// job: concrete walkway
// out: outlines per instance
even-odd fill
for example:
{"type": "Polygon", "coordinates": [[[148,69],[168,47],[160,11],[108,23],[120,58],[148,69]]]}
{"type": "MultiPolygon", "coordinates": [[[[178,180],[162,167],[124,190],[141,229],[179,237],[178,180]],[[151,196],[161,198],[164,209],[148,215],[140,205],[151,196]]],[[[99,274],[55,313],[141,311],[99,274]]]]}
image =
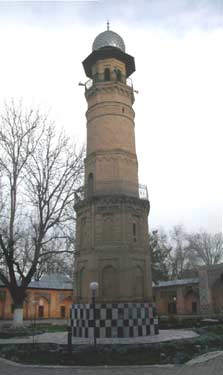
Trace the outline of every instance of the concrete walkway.
{"type": "MultiPolygon", "coordinates": [[[[141,344],[162,342],[166,341],[191,338],[199,336],[191,330],[160,330],[159,335],[154,335],[142,337],[130,338],[125,338],[97,339],[97,344],[141,344]]],[[[35,343],[48,343],[67,344],[67,332],[57,332],[55,333],[46,333],[34,336],[35,343]]],[[[4,339],[0,339],[0,344],[13,343],[33,343],[33,337],[28,336],[26,337],[14,338],[4,339]]],[[[84,344],[92,344],[93,339],[86,339],[72,337],[72,343],[77,345],[84,344]]]]}

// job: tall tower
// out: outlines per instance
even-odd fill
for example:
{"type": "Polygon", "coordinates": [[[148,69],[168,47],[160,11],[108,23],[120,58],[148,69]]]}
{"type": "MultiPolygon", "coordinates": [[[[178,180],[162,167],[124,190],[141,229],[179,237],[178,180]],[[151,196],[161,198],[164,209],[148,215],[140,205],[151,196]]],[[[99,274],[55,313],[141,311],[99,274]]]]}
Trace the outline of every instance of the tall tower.
{"type": "Polygon", "coordinates": [[[130,76],[135,70],[134,58],[126,53],[123,39],[116,33],[109,30],[109,25],[107,30],[98,35],[94,40],[92,52],[82,63],[88,80],[85,85],[85,96],[88,106],[86,114],[87,122],[87,153],[85,161],[85,193],[83,198],[76,203],[75,208],[77,216],[77,249],[75,271],[76,300],[80,304],[90,303],[91,299],[90,282],[95,281],[99,283],[99,288],[97,294],[97,302],[102,304],[135,303],[150,302],[152,297],[151,267],[148,240],[148,216],[150,207],[146,187],[139,186],[138,179],[138,165],[135,145],[134,118],[135,114],[132,107],[134,102],[134,92],[130,76]]]}

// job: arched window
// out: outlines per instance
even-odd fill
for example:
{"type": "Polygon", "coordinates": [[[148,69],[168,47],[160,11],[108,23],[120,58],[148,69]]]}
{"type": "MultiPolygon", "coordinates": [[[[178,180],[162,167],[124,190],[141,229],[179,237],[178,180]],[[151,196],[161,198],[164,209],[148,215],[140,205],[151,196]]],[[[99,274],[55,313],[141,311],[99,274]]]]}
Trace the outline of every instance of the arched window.
{"type": "Polygon", "coordinates": [[[133,217],[132,226],[132,241],[135,242],[141,241],[140,240],[140,221],[139,217],[134,215],[133,217]]]}
{"type": "Polygon", "coordinates": [[[93,173],[90,173],[88,176],[87,194],[88,199],[89,198],[93,196],[94,186],[94,180],[93,173]]]}
{"type": "Polygon", "coordinates": [[[122,79],[122,74],[120,70],[118,68],[116,71],[117,81],[120,81],[121,83],[122,79]]]}
{"type": "Polygon", "coordinates": [[[105,68],[104,73],[104,80],[106,81],[110,81],[110,69],[109,68],[105,68]]]}

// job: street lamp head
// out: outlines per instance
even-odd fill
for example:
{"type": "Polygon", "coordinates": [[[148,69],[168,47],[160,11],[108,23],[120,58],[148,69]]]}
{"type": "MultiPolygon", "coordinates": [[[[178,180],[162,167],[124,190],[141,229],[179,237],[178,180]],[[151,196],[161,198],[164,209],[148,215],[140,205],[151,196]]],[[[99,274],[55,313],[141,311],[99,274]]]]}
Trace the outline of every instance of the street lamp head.
{"type": "Polygon", "coordinates": [[[93,291],[97,290],[99,286],[100,285],[96,282],[91,282],[89,285],[90,289],[93,291]]]}

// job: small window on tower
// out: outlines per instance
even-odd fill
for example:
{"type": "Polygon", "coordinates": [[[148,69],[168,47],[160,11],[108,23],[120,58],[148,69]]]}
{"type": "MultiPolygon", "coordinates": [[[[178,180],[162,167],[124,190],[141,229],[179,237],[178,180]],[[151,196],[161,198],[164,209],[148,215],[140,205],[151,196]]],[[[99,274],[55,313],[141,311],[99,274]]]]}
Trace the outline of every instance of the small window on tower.
{"type": "Polygon", "coordinates": [[[104,73],[104,80],[106,81],[110,81],[110,69],[109,68],[105,68],[104,73]]]}
{"type": "Polygon", "coordinates": [[[120,81],[121,83],[122,79],[122,74],[120,70],[118,68],[116,71],[117,81],[120,81]]]}

